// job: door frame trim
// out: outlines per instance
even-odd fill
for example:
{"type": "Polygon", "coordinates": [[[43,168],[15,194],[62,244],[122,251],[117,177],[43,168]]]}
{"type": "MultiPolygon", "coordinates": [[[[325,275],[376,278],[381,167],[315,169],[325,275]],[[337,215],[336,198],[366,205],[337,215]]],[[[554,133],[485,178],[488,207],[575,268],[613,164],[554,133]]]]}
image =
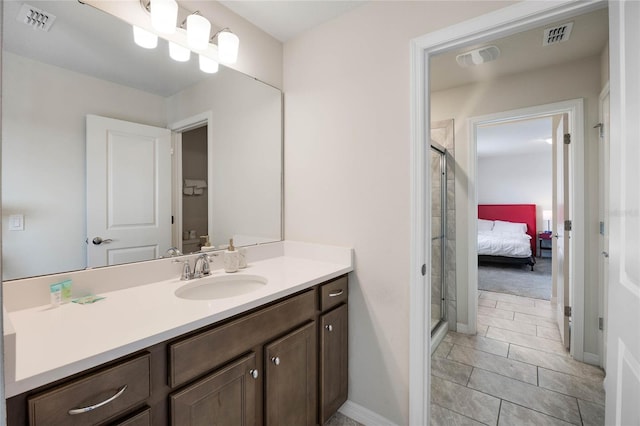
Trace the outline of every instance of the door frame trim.
{"type": "MultiPolygon", "coordinates": [[[[585,231],[584,208],[585,181],[584,176],[584,153],[585,149],[584,130],[584,100],[580,98],[571,100],[523,108],[468,118],[469,145],[468,168],[468,220],[468,241],[477,241],[477,130],[481,125],[492,124],[536,117],[551,116],[567,113],[569,118],[569,131],[572,135],[572,148],[569,157],[571,175],[570,180],[571,196],[571,204],[570,208],[572,224],[570,243],[570,283],[572,314],[572,331],[570,335],[571,355],[576,359],[582,361],[584,357],[584,268],[585,261],[584,238],[585,231]]],[[[468,325],[470,333],[475,333],[477,325],[478,283],[477,244],[469,244],[468,249],[468,325]]]]}
{"type": "Polygon", "coordinates": [[[409,424],[428,424],[430,409],[430,357],[431,343],[428,331],[430,318],[430,292],[424,290],[430,286],[430,277],[421,275],[421,268],[424,263],[429,267],[430,249],[427,243],[431,237],[424,225],[430,221],[430,200],[425,195],[430,183],[426,168],[426,149],[429,144],[430,124],[429,57],[459,47],[495,39],[601,8],[606,7],[607,1],[576,2],[571,0],[548,2],[526,0],[489,13],[415,38],[410,41],[410,261],[409,269],[409,424]]]}

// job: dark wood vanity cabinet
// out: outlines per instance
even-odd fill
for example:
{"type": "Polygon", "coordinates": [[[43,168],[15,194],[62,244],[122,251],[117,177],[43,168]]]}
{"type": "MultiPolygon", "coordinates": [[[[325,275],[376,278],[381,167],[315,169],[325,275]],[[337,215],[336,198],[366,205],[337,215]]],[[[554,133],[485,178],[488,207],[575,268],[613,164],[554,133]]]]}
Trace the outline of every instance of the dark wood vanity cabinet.
{"type": "Polygon", "coordinates": [[[216,419],[215,424],[224,425],[251,425],[256,424],[256,416],[257,371],[255,354],[250,353],[227,366],[188,386],[170,396],[171,425],[207,425],[214,424],[210,419],[216,419]]]}
{"type": "Polygon", "coordinates": [[[325,423],[347,399],[348,367],[348,283],[345,275],[296,294],[187,334],[93,369],[8,399],[7,410],[9,425],[47,425],[62,424],[142,426],[147,425],[316,425],[325,423]],[[86,413],[68,416],[69,409],[93,405],[108,399],[120,391],[126,383],[127,387],[120,396],[86,413]]]}
{"type": "Polygon", "coordinates": [[[315,320],[271,343],[265,347],[265,424],[274,426],[281,425],[316,425],[317,401],[317,374],[316,325],[315,320]]]}

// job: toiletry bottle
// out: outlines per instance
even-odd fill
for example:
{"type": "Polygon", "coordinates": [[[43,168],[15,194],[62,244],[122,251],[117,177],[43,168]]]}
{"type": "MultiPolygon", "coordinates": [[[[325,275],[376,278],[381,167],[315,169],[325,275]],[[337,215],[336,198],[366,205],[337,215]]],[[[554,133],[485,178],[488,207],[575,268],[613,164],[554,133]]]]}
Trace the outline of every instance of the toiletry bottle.
{"type": "Polygon", "coordinates": [[[224,268],[225,272],[229,273],[238,271],[239,265],[239,253],[235,248],[233,244],[233,239],[230,239],[228,249],[224,251],[223,258],[224,268]]]}

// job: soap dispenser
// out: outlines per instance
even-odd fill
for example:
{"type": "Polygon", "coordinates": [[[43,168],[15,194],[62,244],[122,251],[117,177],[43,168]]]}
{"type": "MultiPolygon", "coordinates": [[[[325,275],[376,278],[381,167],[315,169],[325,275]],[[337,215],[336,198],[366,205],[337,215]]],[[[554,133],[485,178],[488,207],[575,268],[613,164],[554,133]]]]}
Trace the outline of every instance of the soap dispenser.
{"type": "Polygon", "coordinates": [[[227,250],[223,254],[224,271],[228,273],[237,272],[239,267],[239,262],[240,260],[238,251],[235,248],[233,244],[233,239],[229,239],[229,246],[227,250]]]}

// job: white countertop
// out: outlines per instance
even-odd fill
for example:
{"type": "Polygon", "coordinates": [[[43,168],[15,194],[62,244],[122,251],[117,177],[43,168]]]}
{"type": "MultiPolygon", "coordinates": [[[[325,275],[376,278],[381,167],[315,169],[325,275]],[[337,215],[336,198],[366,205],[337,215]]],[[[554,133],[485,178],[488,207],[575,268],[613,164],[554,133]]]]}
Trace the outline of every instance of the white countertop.
{"type": "MultiPolygon", "coordinates": [[[[300,257],[285,255],[249,263],[248,267],[232,275],[247,274],[264,276],[268,281],[264,287],[250,293],[224,299],[199,301],[182,299],[175,296],[174,291],[186,283],[177,278],[100,293],[105,299],[92,304],[83,305],[70,303],[53,308],[48,304],[4,313],[15,333],[15,376],[8,371],[5,386],[6,397],[10,397],[112,360],[136,351],[289,295],[353,270],[350,248],[347,256],[315,256],[308,244],[300,257]]],[[[212,275],[224,275],[223,270],[214,270],[212,275]]]]}

